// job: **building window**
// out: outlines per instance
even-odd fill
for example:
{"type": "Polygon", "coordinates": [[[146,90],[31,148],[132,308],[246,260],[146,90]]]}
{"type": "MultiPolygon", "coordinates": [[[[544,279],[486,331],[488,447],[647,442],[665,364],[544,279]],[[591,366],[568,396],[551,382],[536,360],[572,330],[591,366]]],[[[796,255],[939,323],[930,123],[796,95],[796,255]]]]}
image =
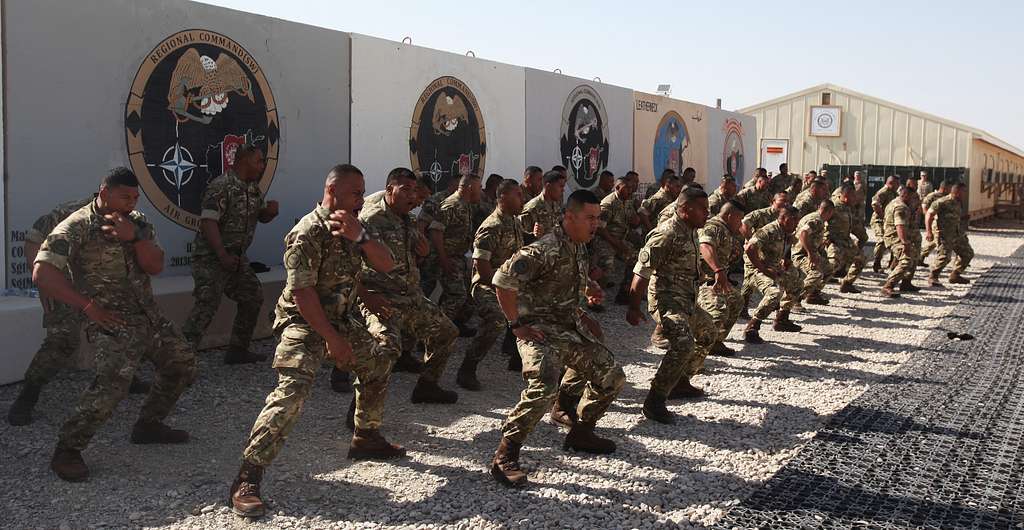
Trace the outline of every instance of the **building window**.
{"type": "Polygon", "coordinates": [[[821,96],[821,105],[831,105],[831,94],[828,92],[824,92],[821,96]]]}

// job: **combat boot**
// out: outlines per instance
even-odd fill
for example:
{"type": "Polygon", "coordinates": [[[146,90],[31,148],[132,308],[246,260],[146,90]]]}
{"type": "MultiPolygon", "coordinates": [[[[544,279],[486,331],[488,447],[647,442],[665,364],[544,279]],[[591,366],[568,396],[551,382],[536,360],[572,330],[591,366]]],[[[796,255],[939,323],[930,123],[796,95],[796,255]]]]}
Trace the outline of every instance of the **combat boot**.
{"type": "Polygon", "coordinates": [[[260,485],[263,477],[264,467],[243,461],[237,476],[230,489],[229,498],[229,504],[236,515],[251,518],[258,518],[264,516],[267,508],[260,495],[260,485]]]}
{"type": "Polygon", "coordinates": [[[563,449],[568,450],[572,450],[594,454],[609,454],[615,451],[617,445],[611,440],[599,437],[594,432],[596,422],[585,422],[581,420],[575,423],[566,436],[563,443],[563,449]]]}
{"type": "Polygon", "coordinates": [[[69,449],[62,449],[58,447],[55,451],[51,461],[51,469],[63,480],[70,482],[81,482],[86,481],[89,475],[89,471],[81,455],[80,451],[69,449]]]}
{"type": "Polygon", "coordinates": [[[266,360],[266,355],[254,353],[244,348],[232,346],[225,351],[224,362],[227,365],[249,364],[258,362],[262,362],[266,360]]]}
{"type": "Polygon", "coordinates": [[[411,396],[411,403],[418,403],[453,404],[457,402],[458,396],[456,392],[442,389],[435,381],[428,380],[421,376],[418,380],[411,396]]]}
{"type": "Polygon", "coordinates": [[[659,322],[652,333],[651,340],[652,345],[660,349],[667,350],[670,348],[670,344],[669,340],[665,337],[663,333],[663,328],[659,322]]]}
{"type": "Polygon", "coordinates": [[[491,469],[491,474],[497,482],[510,487],[520,487],[526,484],[527,480],[527,474],[519,465],[519,456],[522,445],[506,438],[502,437],[493,459],[491,469]]]}
{"type": "Polygon", "coordinates": [[[962,276],[959,272],[954,270],[949,275],[948,279],[948,283],[955,284],[968,284],[971,282],[962,276]]]}
{"type": "Polygon", "coordinates": [[[858,294],[862,292],[862,291],[858,289],[854,286],[852,282],[841,282],[839,292],[844,293],[858,294]]]}
{"type": "Polygon", "coordinates": [[[678,381],[669,394],[667,399],[671,400],[680,399],[698,399],[705,396],[705,392],[701,388],[693,386],[688,376],[682,376],[678,381]]]}
{"type": "Polygon", "coordinates": [[[807,295],[804,299],[805,302],[812,305],[828,305],[829,300],[824,297],[820,292],[814,292],[807,295]]]}
{"type": "Polygon", "coordinates": [[[30,424],[32,419],[31,415],[34,407],[38,401],[42,386],[40,385],[25,382],[21,390],[9,411],[7,420],[10,425],[15,426],[22,426],[30,424]]]}
{"type": "Polygon", "coordinates": [[[350,402],[349,408],[346,417],[346,427],[351,431],[355,431],[355,424],[356,400],[355,396],[353,396],[350,402]]]}
{"type": "Polygon", "coordinates": [[[462,388],[472,391],[478,391],[483,387],[477,377],[476,372],[479,361],[470,359],[468,355],[463,360],[458,370],[456,377],[456,383],[462,388]]]}
{"type": "Polygon", "coordinates": [[[148,382],[141,380],[137,376],[133,376],[133,378],[131,382],[128,390],[129,394],[133,394],[137,395],[142,394],[147,394],[150,390],[152,385],[148,382]]]}
{"type": "Polygon", "coordinates": [[[647,396],[643,404],[642,411],[643,416],[659,423],[666,424],[674,424],[674,415],[666,408],[665,399],[658,396],[652,391],[648,392],[647,396]]]}
{"type": "Polygon", "coordinates": [[[921,289],[913,285],[912,284],[911,279],[908,277],[902,280],[899,285],[899,290],[902,292],[919,292],[921,289]]]}
{"type": "Polygon", "coordinates": [[[713,345],[708,354],[714,356],[732,357],[736,354],[736,350],[726,346],[723,342],[719,341],[713,345]]]}
{"type": "Polygon", "coordinates": [[[354,460],[383,460],[401,458],[406,456],[406,449],[400,445],[389,443],[377,429],[355,429],[348,453],[346,458],[354,460]]]}
{"type": "Polygon", "coordinates": [[[559,390],[549,413],[551,420],[558,424],[571,428],[578,420],[577,411],[578,406],[581,396],[573,396],[559,390]]]}
{"type": "Polygon", "coordinates": [[[340,369],[335,366],[332,370],[330,378],[330,385],[332,390],[337,393],[352,393],[353,390],[349,372],[340,369]]]}
{"type": "Polygon", "coordinates": [[[459,332],[459,338],[470,338],[476,336],[477,332],[476,328],[469,327],[464,321],[454,322],[459,332]]]}
{"type": "Polygon", "coordinates": [[[183,430],[174,429],[158,421],[154,422],[145,422],[139,419],[134,426],[130,439],[131,443],[136,444],[179,444],[188,442],[189,438],[189,433],[183,430]]]}
{"type": "Polygon", "coordinates": [[[879,256],[874,259],[873,266],[872,268],[874,273],[877,274],[881,272],[881,264],[882,258],[883,257],[879,256]]]}
{"type": "Polygon", "coordinates": [[[928,286],[933,287],[941,288],[943,287],[939,279],[940,271],[936,270],[930,271],[928,286]]]}
{"type": "Polygon", "coordinates": [[[763,344],[765,341],[759,336],[759,331],[761,324],[761,320],[756,318],[750,318],[744,330],[744,341],[749,344],[763,344]]]}
{"type": "Polygon", "coordinates": [[[895,281],[887,281],[881,289],[880,294],[882,297],[891,298],[899,298],[900,294],[894,291],[894,287],[895,281]]]}
{"type": "Polygon", "coordinates": [[[414,356],[412,352],[403,350],[400,356],[393,365],[392,372],[399,372],[414,373],[418,374],[423,372],[424,367],[422,361],[414,356]]]}
{"type": "Polygon", "coordinates": [[[776,312],[776,317],[773,324],[773,328],[775,331],[786,332],[798,332],[802,331],[802,327],[794,323],[789,319],[790,311],[781,309],[776,312]]]}

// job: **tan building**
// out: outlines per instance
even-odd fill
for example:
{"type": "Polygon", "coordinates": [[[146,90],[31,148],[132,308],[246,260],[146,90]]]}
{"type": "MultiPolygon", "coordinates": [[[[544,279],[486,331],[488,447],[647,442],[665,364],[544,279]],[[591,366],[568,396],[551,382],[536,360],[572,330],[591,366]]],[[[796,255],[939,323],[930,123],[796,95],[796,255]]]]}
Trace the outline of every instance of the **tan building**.
{"type": "Polygon", "coordinates": [[[997,138],[985,131],[830,84],[824,84],[738,110],[755,117],[757,124],[758,164],[774,172],[780,160],[787,161],[791,173],[827,169],[832,182],[856,170],[866,171],[871,194],[880,187],[887,175],[898,175],[905,179],[924,170],[935,185],[944,178],[962,179],[969,182],[969,208],[972,219],[980,219],[1005,210],[1020,211],[1024,180],[1024,151],[997,138]]]}

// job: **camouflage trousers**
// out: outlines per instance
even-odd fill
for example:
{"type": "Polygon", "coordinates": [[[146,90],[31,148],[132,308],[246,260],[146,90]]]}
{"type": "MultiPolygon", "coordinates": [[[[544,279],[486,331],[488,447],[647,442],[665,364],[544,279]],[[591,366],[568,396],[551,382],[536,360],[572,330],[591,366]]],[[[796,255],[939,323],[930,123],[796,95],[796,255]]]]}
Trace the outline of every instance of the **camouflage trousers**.
{"type": "Polygon", "coordinates": [[[798,270],[794,266],[782,271],[777,281],[758,271],[751,272],[751,286],[762,294],[763,298],[751,316],[756,319],[763,320],[774,311],[778,309],[786,311],[791,310],[802,295],[803,284],[798,270]]]}
{"type": "Polygon", "coordinates": [[[467,258],[463,256],[453,256],[449,258],[453,266],[453,272],[449,274],[442,271],[439,279],[442,290],[438,303],[445,315],[454,322],[464,322],[470,319],[475,311],[473,299],[470,295],[470,285],[471,273],[467,258]]]}
{"type": "Polygon", "coordinates": [[[873,222],[871,227],[875,237],[875,245],[873,251],[873,257],[875,261],[880,261],[882,258],[886,249],[884,234],[884,225],[880,222],[873,222]]]}
{"type": "Polygon", "coordinates": [[[854,219],[851,225],[851,233],[857,240],[857,245],[859,248],[863,248],[869,240],[864,219],[854,219]]]}
{"type": "Polygon", "coordinates": [[[624,238],[623,243],[626,248],[626,253],[625,257],[620,256],[616,250],[606,241],[598,237],[593,240],[593,250],[594,254],[592,263],[602,269],[605,274],[604,280],[614,283],[618,283],[627,271],[631,271],[637,259],[638,253],[638,248],[631,242],[624,238]]]}
{"type": "Polygon", "coordinates": [[[374,314],[361,303],[360,310],[367,324],[370,333],[379,343],[385,357],[398,360],[403,344],[411,344],[410,337],[423,341],[425,346],[424,370],[420,377],[430,381],[438,381],[443,373],[455,340],[458,335],[458,330],[451,320],[445,316],[433,302],[417,292],[404,296],[387,296],[393,311],[391,318],[385,319],[374,314]]]}
{"type": "Polygon", "coordinates": [[[74,412],[61,428],[57,448],[82,451],[98,429],[108,420],[117,406],[126,395],[132,379],[143,356],[154,365],[156,378],[142,407],[139,420],[145,422],[161,421],[169,415],[180,396],[193,379],[196,371],[196,359],[193,351],[170,321],[160,317],[153,321],[143,315],[120,315],[127,323],[111,330],[104,330],[91,322],[86,329],[87,337],[95,349],[95,377],[80,399],[74,412]]]}
{"type": "Polygon", "coordinates": [[[745,259],[743,269],[743,278],[740,290],[740,294],[742,301],[742,305],[741,310],[748,306],[750,297],[757,290],[753,280],[754,267],[752,266],[745,259]]]}
{"type": "Polygon", "coordinates": [[[814,266],[809,255],[801,253],[794,256],[794,265],[800,269],[804,277],[802,290],[804,295],[819,293],[824,287],[827,280],[832,274],[832,269],[825,249],[815,249],[818,266],[814,266]]]}
{"type": "Polygon", "coordinates": [[[195,350],[199,348],[203,335],[215,316],[222,299],[225,295],[237,305],[229,346],[234,348],[245,349],[249,347],[263,302],[263,290],[259,279],[246,260],[242,258],[239,271],[225,271],[217,259],[203,257],[192,261],[192,274],[194,281],[193,295],[195,303],[183,327],[183,334],[195,350]]]}
{"type": "Polygon", "coordinates": [[[436,252],[432,248],[430,252],[418,265],[419,277],[419,284],[422,292],[427,298],[431,298],[440,278],[441,273],[436,252]]]}
{"type": "MultiPolygon", "coordinates": [[[[306,324],[290,324],[280,334],[273,365],[278,374],[277,386],[266,398],[265,405],[254,424],[242,458],[247,462],[262,466],[268,466],[279,454],[297,421],[314,384],[317,373],[324,361],[333,363],[322,337],[306,324]]],[[[355,395],[355,426],[360,429],[378,429],[382,424],[388,383],[394,358],[387,357],[377,346],[361,319],[349,317],[344,321],[334,325],[351,344],[354,362],[350,369],[356,374],[353,384],[355,395]]]]}
{"type": "Polygon", "coordinates": [[[894,285],[906,279],[908,280],[912,278],[915,270],[915,263],[917,258],[916,249],[913,245],[906,245],[901,242],[895,242],[889,246],[893,259],[893,266],[887,278],[887,284],[894,285]]]}
{"type": "Polygon", "coordinates": [[[46,330],[46,336],[26,371],[24,378],[27,385],[43,386],[54,378],[60,370],[68,366],[72,357],[80,345],[81,323],[81,313],[71,307],[52,299],[43,298],[44,312],[43,325],[46,330]]]}
{"type": "Polygon", "coordinates": [[[669,343],[669,347],[662,359],[651,383],[651,392],[666,399],[681,377],[691,377],[701,370],[710,347],[714,345],[718,338],[718,330],[710,315],[699,307],[684,307],[674,303],[665,305],[652,313],[655,321],[662,326],[662,333],[669,343]]]}
{"type": "Polygon", "coordinates": [[[574,330],[557,330],[544,327],[545,340],[540,342],[517,340],[522,359],[522,374],[526,384],[518,403],[508,416],[502,428],[503,436],[517,443],[522,444],[548,410],[559,390],[563,369],[567,369],[566,378],[574,377],[586,382],[577,409],[578,418],[583,422],[597,422],[617,396],[625,383],[625,376],[622,368],[617,365],[612,354],[603,344],[586,339],[574,330]]]}
{"type": "Polygon", "coordinates": [[[962,273],[966,270],[974,256],[974,252],[969,242],[967,234],[964,234],[956,238],[946,239],[936,236],[937,243],[936,248],[936,255],[931,269],[933,273],[936,271],[941,272],[949,263],[955,254],[956,258],[954,262],[953,272],[962,273]]]}
{"type": "Polygon", "coordinates": [[[937,247],[937,238],[933,236],[933,239],[929,241],[927,240],[924,241],[920,254],[920,262],[923,262],[937,247]]]}
{"type": "Polygon", "coordinates": [[[865,259],[861,248],[852,244],[842,245],[837,245],[833,243],[828,245],[827,255],[833,274],[846,269],[847,273],[841,282],[853,284],[860,275],[865,265],[865,259]]]}
{"type": "Polygon", "coordinates": [[[697,300],[698,307],[707,313],[713,322],[717,330],[717,337],[716,342],[724,341],[735,324],[743,307],[743,299],[739,289],[733,288],[727,293],[716,293],[711,284],[705,284],[700,287],[697,300]]]}
{"type": "Polygon", "coordinates": [[[499,337],[505,332],[507,323],[499,304],[493,288],[476,283],[472,288],[472,294],[477,310],[480,321],[477,334],[473,339],[466,356],[469,360],[478,362],[483,359],[499,337]]]}

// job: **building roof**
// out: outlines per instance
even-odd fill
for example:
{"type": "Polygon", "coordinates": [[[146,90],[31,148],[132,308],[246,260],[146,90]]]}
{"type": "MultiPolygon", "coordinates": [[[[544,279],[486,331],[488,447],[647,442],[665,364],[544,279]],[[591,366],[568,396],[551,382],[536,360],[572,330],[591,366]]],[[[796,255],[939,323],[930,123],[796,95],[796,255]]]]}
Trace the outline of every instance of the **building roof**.
{"type": "Polygon", "coordinates": [[[860,98],[918,116],[953,127],[966,130],[972,133],[975,138],[981,140],[1022,157],[1024,157],[1024,150],[1017,147],[983,130],[901,105],[879,98],[867,95],[850,89],[829,83],[825,83],[772,99],[764,102],[738,109],[737,113],[750,114],[764,108],[793,99],[823,91],[837,92],[860,98]]]}

